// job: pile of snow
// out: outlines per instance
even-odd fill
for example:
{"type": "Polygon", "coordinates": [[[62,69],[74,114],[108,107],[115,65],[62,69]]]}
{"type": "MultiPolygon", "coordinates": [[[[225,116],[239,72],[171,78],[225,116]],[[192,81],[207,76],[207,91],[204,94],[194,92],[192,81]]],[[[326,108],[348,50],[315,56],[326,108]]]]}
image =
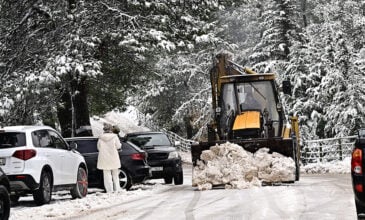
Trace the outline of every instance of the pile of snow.
{"type": "Polygon", "coordinates": [[[253,154],[243,149],[241,146],[227,142],[223,144],[213,146],[208,150],[203,151],[201,155],[201,160],[198,161],[193,171],[193,185],[198,187],[199,190],[204,190],[211,189],[212,186],[223,185],[227,188],[233,188],[242,189],[261,186],[263,182],[271,183],[291,181],[295,180],[295,162],[290,158],[284,156],[278,153],[269,154],[269,149],[265,148],[260,149],[253,154]]]}
{"type": "Polygon", "coordinates": [[[344,160],[340,161],[325,162],[311,163],[304,166],[301,166],[301,173],[318,174],[324,174],[328,173],[335,174],[346,174],[350,173],[351,169],[351,157],[346,157],[344,160]]]}
{"type": "Polygon", "coordinates": [[[119,136],[124,136],[125,134],[130,132],[149,131],[150,129],[146,127],[140,126],[138,124],[138,110],[131,106],[129,106],[126,111],[122,112],[117,111],[113,111],[109,112],[102,117],[99,117],[95,116],[90,119],[91,128],[94,136],[98,137],[99,135],[103,133],[103,123],[107,123],[118,126],[120,130],[119,136]]]}

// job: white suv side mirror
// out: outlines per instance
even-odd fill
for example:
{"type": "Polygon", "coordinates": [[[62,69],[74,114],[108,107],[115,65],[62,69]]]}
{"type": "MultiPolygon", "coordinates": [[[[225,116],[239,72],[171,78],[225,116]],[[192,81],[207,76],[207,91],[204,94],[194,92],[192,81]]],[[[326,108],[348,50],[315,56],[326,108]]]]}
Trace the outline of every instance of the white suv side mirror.
{"type": "Polygon", "coordinates": [[[69,145],[71,150],[77,150],[77,143],[75,142],[71,142],[69,145]]]}

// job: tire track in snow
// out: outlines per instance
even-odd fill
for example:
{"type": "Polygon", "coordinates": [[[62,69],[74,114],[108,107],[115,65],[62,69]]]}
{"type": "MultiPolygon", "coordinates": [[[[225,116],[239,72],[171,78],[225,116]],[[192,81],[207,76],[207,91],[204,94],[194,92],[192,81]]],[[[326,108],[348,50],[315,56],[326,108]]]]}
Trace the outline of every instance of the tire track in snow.
{"type": "Polygon", "coordinates": [[[200,198],[201,194],[201,192],[197,190],[195,192],[194,190],[194,195],[192,199],[188,205],[185,210],[185,215],[186,219],[191,220],[195,220],[194,213],[193,214],[194,209],[198,202],[200,198]]]}

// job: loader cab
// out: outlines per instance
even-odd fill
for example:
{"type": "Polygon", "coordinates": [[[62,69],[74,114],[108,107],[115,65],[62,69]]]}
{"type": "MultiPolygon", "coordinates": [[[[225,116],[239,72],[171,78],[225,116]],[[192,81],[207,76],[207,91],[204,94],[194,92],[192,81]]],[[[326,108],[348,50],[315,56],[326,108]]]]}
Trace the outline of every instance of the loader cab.
{"type": "Polygon", "coordinates": [[[275,82],[272,77],[264,77],[260,78],[250,75],[252,76],[235,76],[227,77],[227,81],[222,83],[221,93],[218,99],[218,105],[221,110],[217,116],[218,126],[218,133],[221,139],[236,139],[259,138],[275,137],[281,135],[283,116],[281,104],[279,102],[275,82]]]}

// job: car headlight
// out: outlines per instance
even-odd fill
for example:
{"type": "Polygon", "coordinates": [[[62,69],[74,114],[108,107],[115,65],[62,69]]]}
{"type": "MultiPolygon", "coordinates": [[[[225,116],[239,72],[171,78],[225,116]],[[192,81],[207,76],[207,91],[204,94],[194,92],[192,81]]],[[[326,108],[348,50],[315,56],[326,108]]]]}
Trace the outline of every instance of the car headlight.
{"type": "Polygon", "coordinates": [[[168,158],[169,159],[178,158],[179,156],[177,151],[172,151],[174,152],[170,152],[168,158]]]}

